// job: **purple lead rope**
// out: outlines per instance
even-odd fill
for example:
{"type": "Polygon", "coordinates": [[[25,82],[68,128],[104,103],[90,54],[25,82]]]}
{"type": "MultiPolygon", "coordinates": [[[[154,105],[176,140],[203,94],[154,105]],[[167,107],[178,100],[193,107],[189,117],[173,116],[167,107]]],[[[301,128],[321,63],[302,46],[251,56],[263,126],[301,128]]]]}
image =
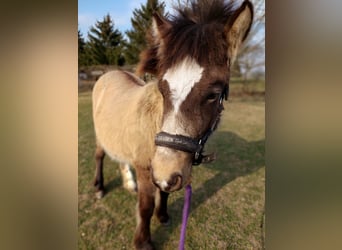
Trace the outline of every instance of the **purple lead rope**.
{"type": "Polygon", "coordinates": [[[191,196],[192,192],[191,186],[190,184],[186,186],[185,190],[185,194],[183,210],[182,219],[181,231],[179,245],[179,250],[184,250],[185,240],[186,233],[186,229],[189,213],[191,200],[191,196]]]}

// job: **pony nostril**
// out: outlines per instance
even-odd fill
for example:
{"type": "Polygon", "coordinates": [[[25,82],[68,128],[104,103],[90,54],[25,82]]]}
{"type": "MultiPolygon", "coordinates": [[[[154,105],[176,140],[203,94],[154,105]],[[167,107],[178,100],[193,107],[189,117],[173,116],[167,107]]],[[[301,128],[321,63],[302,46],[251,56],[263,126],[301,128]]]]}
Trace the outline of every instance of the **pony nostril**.
{"type": "Polygon", "coordinates": [[[169,181],[168,182],[169,187],[170,185],[170,189],[175,190],[173,191],[180,189],[182,185],[182,176],[179,174],[173,174],[169,181]]]}

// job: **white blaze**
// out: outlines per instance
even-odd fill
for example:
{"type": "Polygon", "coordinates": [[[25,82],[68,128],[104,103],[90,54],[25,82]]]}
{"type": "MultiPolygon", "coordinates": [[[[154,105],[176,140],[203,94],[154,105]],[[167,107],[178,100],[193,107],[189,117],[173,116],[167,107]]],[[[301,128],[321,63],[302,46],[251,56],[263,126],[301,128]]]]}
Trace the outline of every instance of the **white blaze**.
{"type": "Polygon", "coordinates": [[[169,84],[169,86],[171,93],[171,100],[173,105],[173,109],[165,120],[163,127],[163,131],[176,134],[184,134],[184,129],[178,124],[177,117],[178,112],[181,105],[188,95],[195,84],[200,81],[204,69],[195,61],[189,58],[185,58],[182,62],[167,70],[162,80],[166,80],[169,84]]]}
{"type": "Polygon", "coordinates": [[[177,113],[181,104],[186,98],[190,92],[193,86],[200,80],[202,76],[203,68],[195,61],[189,58],[185,58],[182,62],[171,68],[167,70],[167,71],[163,77],[163,80],[165,80],[169,83],[169,87],[172,95],[172,100],[174,107],[175,112],[177,113]]]}

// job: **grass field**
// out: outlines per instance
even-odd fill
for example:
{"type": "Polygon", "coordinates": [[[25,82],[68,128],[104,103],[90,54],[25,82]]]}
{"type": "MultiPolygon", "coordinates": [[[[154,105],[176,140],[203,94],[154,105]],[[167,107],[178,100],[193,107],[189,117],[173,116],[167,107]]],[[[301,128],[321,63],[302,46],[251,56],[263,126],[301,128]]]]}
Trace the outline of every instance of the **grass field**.
{"type": "MultiPolygon", "coordinates": [[[[265,170],[264,152],[265,136],[265,101],[256,100],[242,101],[234,100],[227,103],[219,128],[207,143],[207,152],[217,151],[217,159],[213,164],[194,166],[192,181],[193,192],[190,215],[187,229],[186,244],[186,249],[264,249],[264,234],[265,170]]],[[[122,187],[120,173],[117,164],[105,158],[104,169],[105,187],[108,192],[102,200],[96,200],[92,183],[95,169],[94,156],[94,136],[91,112],[91,97],[90,92],[79,93],[79,170],[79,222],[79,249],[133,249],[132,243],[136,222],[135,217],[136,195],[130,193],[122,187]]],[[[153,240],[157,249],[177,249],[180,230],[184,190],[169,195],[169,213],[172,218],[172,224],[168,227],[163,227],[153,217],[151,231],[153,240]]]]}

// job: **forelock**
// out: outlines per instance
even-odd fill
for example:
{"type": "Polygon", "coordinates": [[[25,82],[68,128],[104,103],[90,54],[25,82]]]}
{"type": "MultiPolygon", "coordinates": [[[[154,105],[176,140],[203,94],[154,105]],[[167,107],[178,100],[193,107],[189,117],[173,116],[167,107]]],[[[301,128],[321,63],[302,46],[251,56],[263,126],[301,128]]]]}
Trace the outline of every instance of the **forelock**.
{"type": "Polygon", "coordinates": [[[226,23],[232,13],[233,8],[233,4],[222,0],[210,0],[194,1],[192,0],[187,6],[182,5],[176,8],[176,14],[168,18],[172,25],[172,27],[164,36],[165,46],[162,57],[160,60],[160,67],[165,70],[166,69],[173,66],[187,57],[193,58],[195,60],[201,65],[225,65],[227,62],[227,46],[224,29],[226,23]]]}

